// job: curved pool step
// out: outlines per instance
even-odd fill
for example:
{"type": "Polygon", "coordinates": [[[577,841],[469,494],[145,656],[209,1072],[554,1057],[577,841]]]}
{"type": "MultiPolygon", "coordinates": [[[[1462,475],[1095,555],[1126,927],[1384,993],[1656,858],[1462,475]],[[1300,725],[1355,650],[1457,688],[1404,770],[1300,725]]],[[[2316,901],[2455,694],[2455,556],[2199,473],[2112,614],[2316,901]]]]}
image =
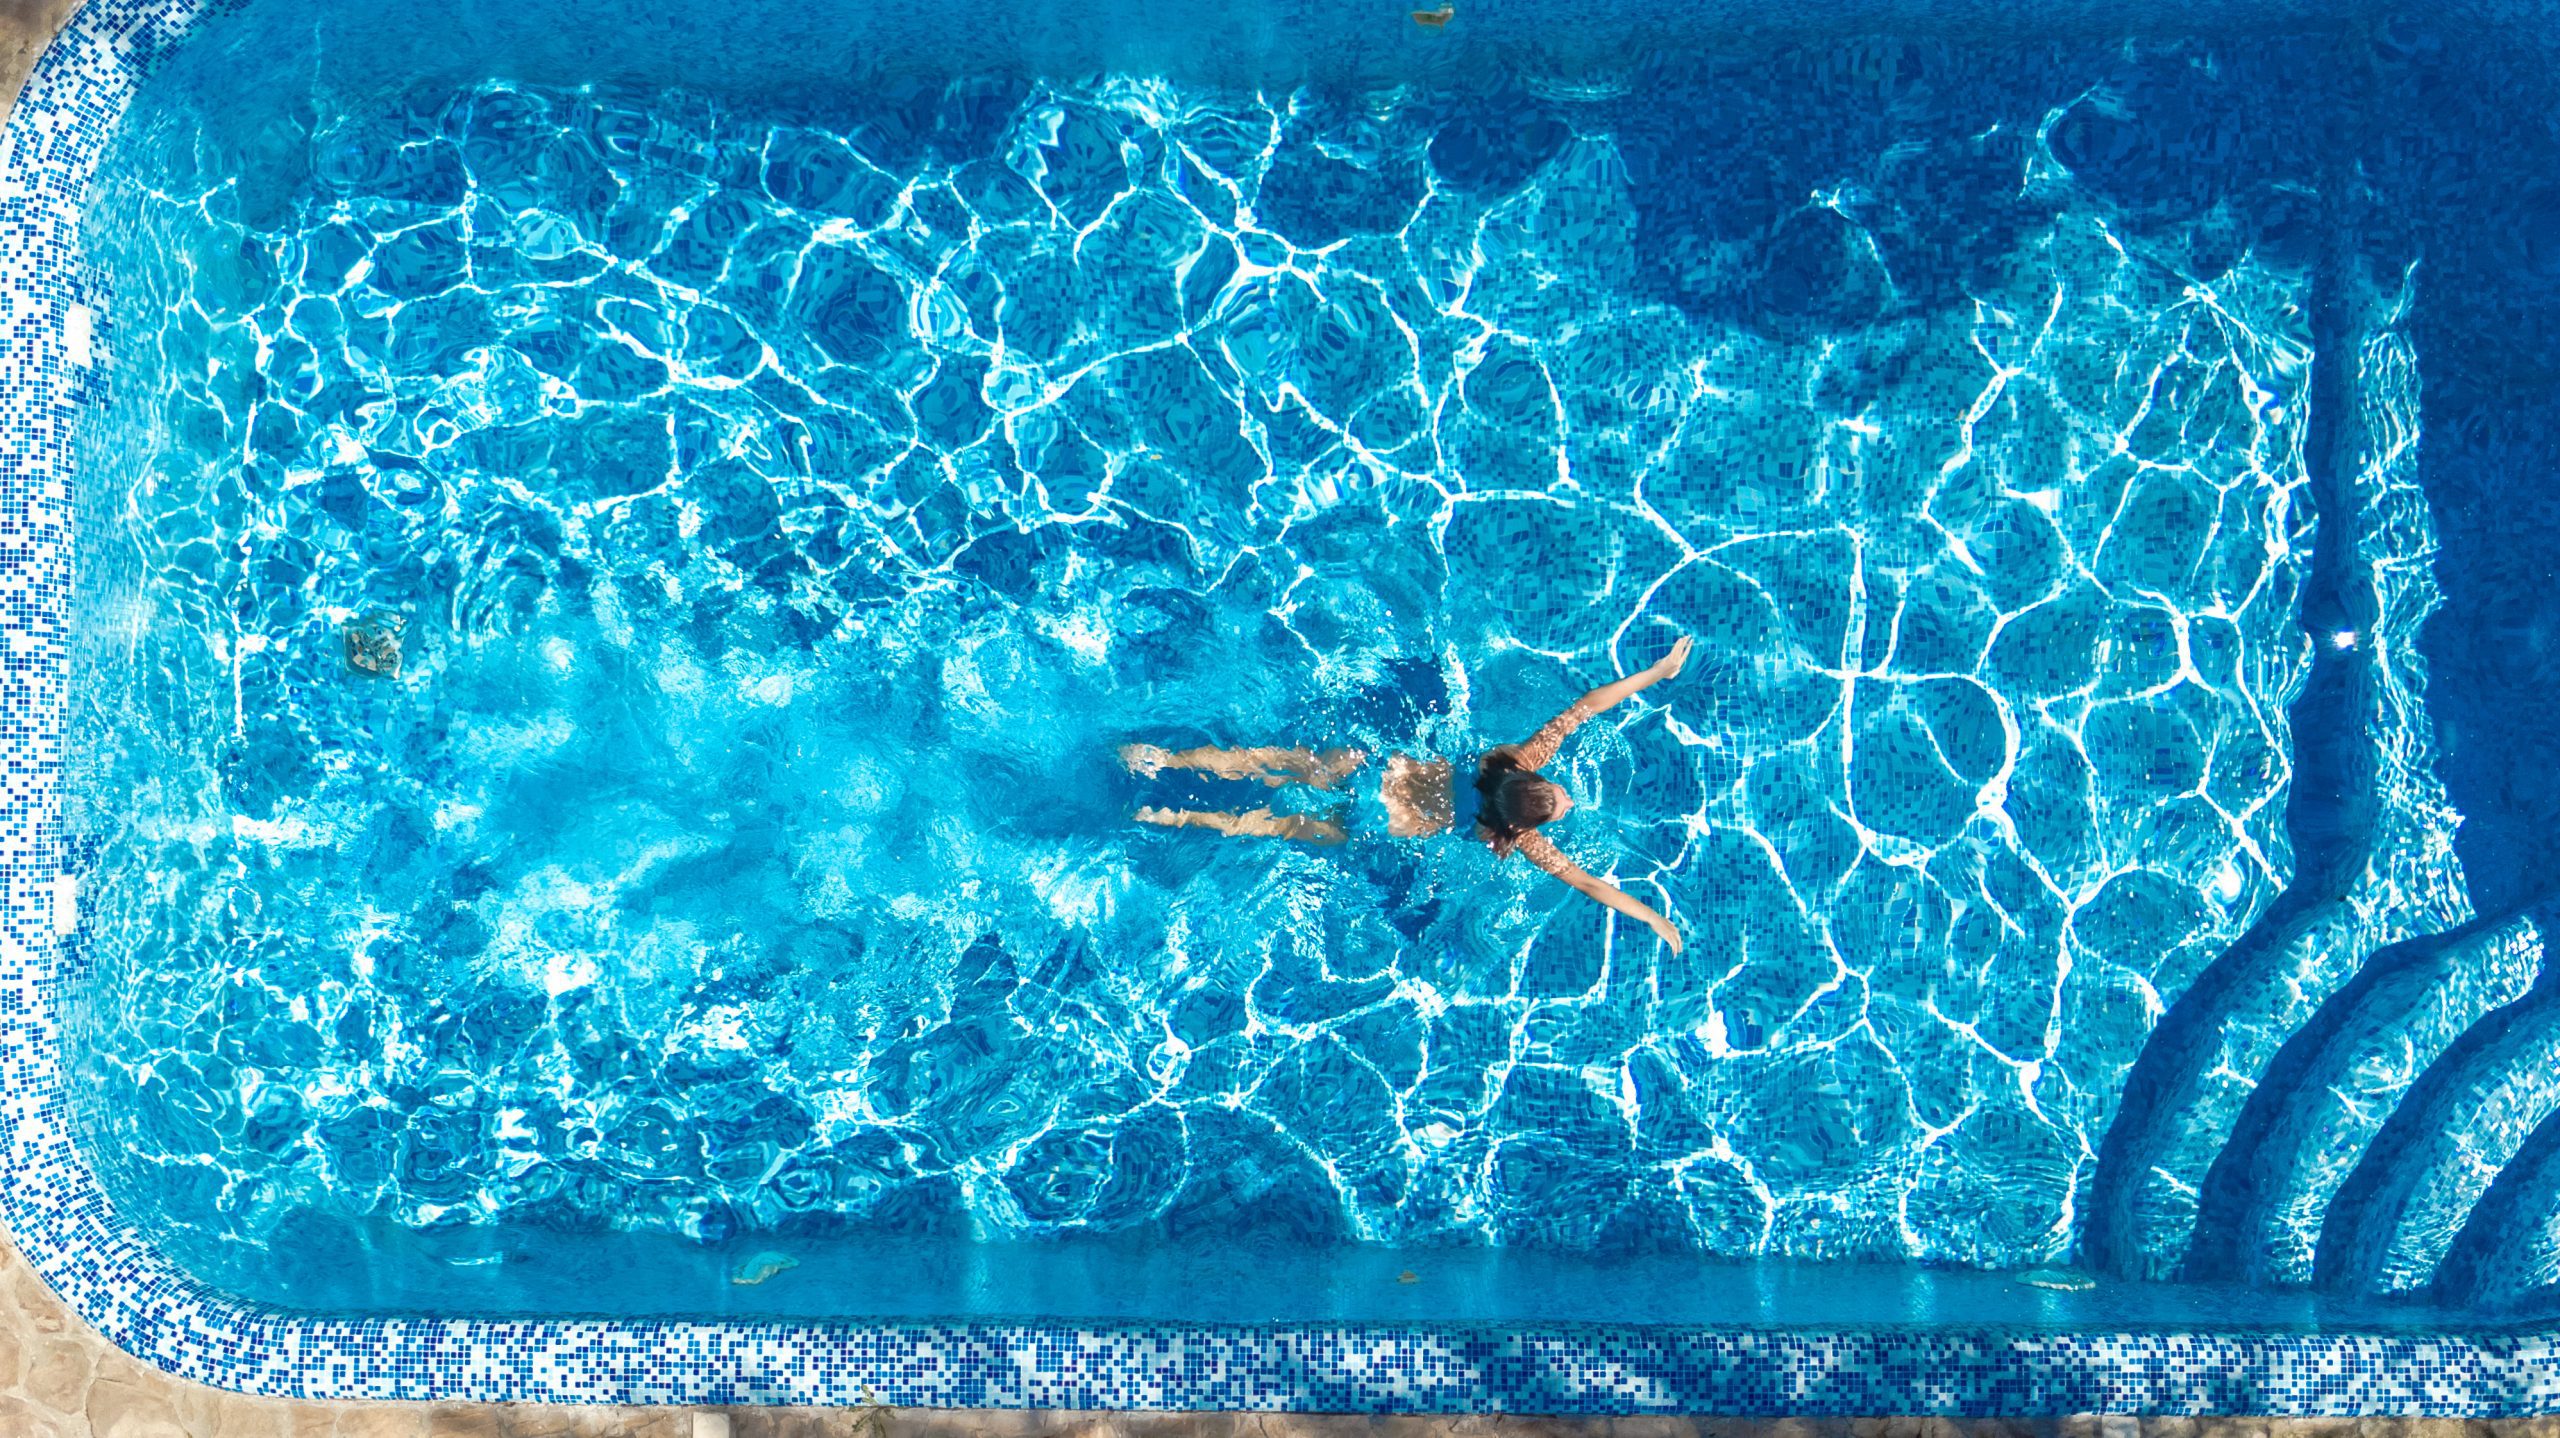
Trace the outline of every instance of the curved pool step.
{"type": "MultiPolygon", "coordinates": [[[[2378,658],[2383,645],[2324,643],[2331,635],[2374,633],[2383,618],[2378,577],[2361,522],[2316,523],[2297,605],[2311,663],[2285,710],[2293,750],[2283,829],[2295,866],[2287,888],[2173,1000],[2136,1058],[2099,1145],[2082,1212],[2078,1251],[2085,1266],[2120,1277],[2165,1278],[2176,1271],[2190,1241],[2201,1185],[2260,1077],[2288,1037],[2352,976],[2366,951],[2398,933],[2377,933],[2373,915],[2351,903],[2399,840],[2382,828],[2386,817],[2376,776],[2394,770],[2371,716],[2400,701],[2378,658]]],[[[2356,516],[2359,485],[2406,450],[2390,438],[2402,421],[2360,384],[2358,364],[2316,364],[2303,470],[2313,509],[2321,515],[2356,516]]],[[[2310,313],[2314,354],[2359,355],[2373,334],[2398,322],[2388,290],[2374,285],[2343,236],[2355,233],[2360,190],[2343,172],[2323,192],[2332,261],[2320,266],[2310,313]]]]}
{"type": "Polygon", "coordinates": [[[2542,948],[2533,925],[2518,914],[2483,917],[2449,930],[2406,940],[2378,949],[2274,1054],[2203,1179],[2183,1271],[2190,1278],[2235,1278],[2255,1284],[2307,1284],[2326,1208],[2419,1075],[2479,1019],[2526,994],[2541,968],[2542,948]]]}
{"type": "Polygon", "coordinates": [[[2560,1113],[2554,1113],[2533,1130],[2475,1206],[2438,1267],[2434,1291],[2445,1304],[2482,1311],[2503,1312],[2560,1306],[2560,1113]]]}
{"type": "Polygon", "coordinates": [[[2528,1136],[2560,1109],[2560,965],[2550,965],[2525,996],[2491,1011],[2455,1040],[2414,1083],[2332,1201],[2314,1257],[2313,1283],[2328,1291],[2398,1293],[2425,1287],[2497,1174],[2522,1152],[2528,1136]]]}
{"type": "Polygon", "coordinates": [[[2137,1059],[2120,1107],[2102,1140],[2081,1240],[2084,1264],[2121,1277],[2166,1278],[2177,1270],[2195,1221],[2197,1195],[2258,1080],[2285,1041],[2356,971],[2359,915],[2335,898],[2278,904],[2206,969],[2170,1007],[2137,1059]]]}

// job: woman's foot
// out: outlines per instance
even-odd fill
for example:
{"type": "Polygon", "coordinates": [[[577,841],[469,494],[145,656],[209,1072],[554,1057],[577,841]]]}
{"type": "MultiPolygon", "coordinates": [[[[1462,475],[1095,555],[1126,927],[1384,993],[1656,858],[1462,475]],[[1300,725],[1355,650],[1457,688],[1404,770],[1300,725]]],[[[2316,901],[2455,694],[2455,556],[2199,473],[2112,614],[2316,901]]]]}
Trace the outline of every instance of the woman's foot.
{"type": "Polygon", "coordinates": [[[1140,743],[1133,743],[1120,746],[1119,756],[1130,773],[1151,778],[1157,776],[1173,757],[1168,751],[1159,746],[1140,743]]]}

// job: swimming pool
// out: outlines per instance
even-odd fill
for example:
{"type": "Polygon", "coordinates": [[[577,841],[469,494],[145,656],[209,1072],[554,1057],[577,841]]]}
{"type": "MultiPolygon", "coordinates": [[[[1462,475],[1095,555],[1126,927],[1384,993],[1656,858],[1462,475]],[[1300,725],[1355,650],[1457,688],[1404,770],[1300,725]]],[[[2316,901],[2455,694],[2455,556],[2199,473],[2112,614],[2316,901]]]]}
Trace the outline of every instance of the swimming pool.
{"type": "Polygon", "coordinates": [[[2461,21],[2199,9],[2132,38],[2076,12],[1878,13],[1815,31],[1732,14],[1292,11],[761,8],[714,24],[583,0],[380,22],[313,0],[195,8],[98,0],[48,56],[9,130],[20,326],[22,752],[11,958],[12,1225],[35,1263],[119,1341],[193,1377],[291,1394],[1358,1408],[2547,1412],[2560,1398],[2547,1337],[2560,1269],[2560,1093],[2539,933],[2536,494],[2497,481],[2535,453],[2542,192],[2474,170],[2506,86],[2456,86],[2487,31],[2461,21]],[[1141,829],[1134,807],[1261,802],[1120,769],[1123,741],[1326,744],[1466,756],[1688,637],[1688,672],[1576,735],[1553,771],[1579,801],[1557,842],[1683,928],[1680,954],[1473,845],[1364,835],[1332,852],[1141,829]]]}

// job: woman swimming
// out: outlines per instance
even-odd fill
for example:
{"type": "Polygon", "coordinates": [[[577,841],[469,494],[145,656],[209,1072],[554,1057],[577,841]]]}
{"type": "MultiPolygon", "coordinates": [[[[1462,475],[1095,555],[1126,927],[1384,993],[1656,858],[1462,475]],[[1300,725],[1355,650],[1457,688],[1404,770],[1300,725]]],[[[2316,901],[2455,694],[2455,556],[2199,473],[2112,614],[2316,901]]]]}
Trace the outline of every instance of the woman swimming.
{"type": "MultiPolygon", "coordinates": [[[[1539,773],[1569,735],[1592,717],[1681,670],[1692,646],[1684,636],[1664,659],[1634,675],[1591,690],[1543,726],[1525,744],[1497,746],[1477,761],[1475,834],[1502,856],[1518,851],[1540,869],[1611,909],[1645,923],[1677,954],[1683,945],[1677,930],[1651,907],[1586,872],[1563,855],[1537,828],[1574,808],[1569,794],[1539,773]]],[[[1174,752],[1148,744],[1129,744],[1119,752],[1131,772],[1152,777],[1168,768],[1188,768],[1231,779],[1252,779],[1274,788],[1293,782],[1331,791],[1360,768],[1368,756],[1358,750],[1257,747],[1232,749],[1206,746],[1174,752]]],[[[1393,755],[1388,760],[1379,791],[1393,836],[1414,837],[1446,831],[1457,819],[1452,764],[1393,755]]],[[[1148,806],[1136,811],[1138,821],[1170,827],[1205,827],[1228,835],[1283,838],[1324,845],[1344,843],[1346,832],[1337,820],[1296,814],[1275,815],[1267,806],[1244,813],[1172,810],[1148,806]]]]}

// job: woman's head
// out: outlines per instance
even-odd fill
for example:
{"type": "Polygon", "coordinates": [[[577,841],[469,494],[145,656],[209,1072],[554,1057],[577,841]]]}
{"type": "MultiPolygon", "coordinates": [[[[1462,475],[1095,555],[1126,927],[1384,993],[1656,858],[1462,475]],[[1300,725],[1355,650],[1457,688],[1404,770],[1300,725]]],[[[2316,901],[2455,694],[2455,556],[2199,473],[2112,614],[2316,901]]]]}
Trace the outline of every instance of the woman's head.
{"type": "Polygon", "coordinates": [[[1508,854],[1526,833],[1570,811],[1574,803],[1565,789],[1528,770],[1508,767],[1489,777],[1494,781],[1482,787],[1486,824],[1496,851],[1508,854]]]}

